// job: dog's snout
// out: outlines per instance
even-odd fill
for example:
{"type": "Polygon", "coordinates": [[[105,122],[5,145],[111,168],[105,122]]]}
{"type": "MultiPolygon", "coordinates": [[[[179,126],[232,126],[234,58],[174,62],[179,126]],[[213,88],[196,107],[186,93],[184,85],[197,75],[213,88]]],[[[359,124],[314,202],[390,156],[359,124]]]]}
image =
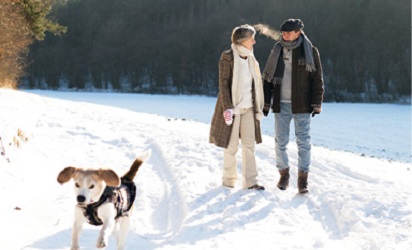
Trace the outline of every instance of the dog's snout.
{"type": "Polygon", "coordinates": [[[77,196],[77,201],[81,203],[85,202],[86,198],[84,197],[86,196],[81,195],[77,196]]]}

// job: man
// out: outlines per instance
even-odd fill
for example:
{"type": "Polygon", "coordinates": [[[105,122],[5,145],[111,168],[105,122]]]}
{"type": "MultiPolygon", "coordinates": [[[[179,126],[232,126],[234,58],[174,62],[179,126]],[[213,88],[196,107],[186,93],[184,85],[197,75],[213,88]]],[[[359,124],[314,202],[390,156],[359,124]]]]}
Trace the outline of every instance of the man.
{"type": "Polygon", "coordinates": [[[276,161],[277,167],[280,173],[280,179],[276,187],[282,190],[286,190],[289,184],[289,162],[286,150],[289,139],[290,124],[292,119],[294,120],[296,140],[298,147],[298,185],[299,193],[308,193],[308,182],[307,182],[311,156],[310,133],[310,125],[311,119],[310,115],[320,114],[322,109],[321,106],[323,101],[324,87],[322,69],[318,49],[314,47],[303,31],[304,23],[299,19],[289,19],[284,21],[281,27],[282,37],[280,42],[276,43],[271,52],[262,75],[264,82],[264,93],[265,103],[263,112],[267,117],[270,107],[275,114],[275,139],[276,161]]]}

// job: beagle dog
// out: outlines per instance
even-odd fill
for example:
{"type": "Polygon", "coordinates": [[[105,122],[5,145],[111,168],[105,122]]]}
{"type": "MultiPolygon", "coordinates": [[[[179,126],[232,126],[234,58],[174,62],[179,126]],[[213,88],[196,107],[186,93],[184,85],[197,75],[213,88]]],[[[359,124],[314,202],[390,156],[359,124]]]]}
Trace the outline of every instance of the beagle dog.
{"type": "Polygon", "coordinates": [[[108,241],[110,234],[114,234],[117,241],[117,249],[121,250],[124,249],[129,228],[130,222],[130,216],[133,210],[133,205],[136,195],[136,186],[133,180],[139,168],[150,156],[150,151],[149,151],[136,158],[128,171],[120,178],[112,169],[88,169],[78,168],[70,166],[65,168],[58,174],[57,181],[61,184],[65,183],[72,179],[74,182],[77,203],[75,207],[75,216],[72,232],[71,250],[79,250],[79,237],[83,224],[87,222],[93,225],[103,225],[96,244],[96,248],[104,248],[108,246],[108,241]],[[117,224],[119,225],[119,230],[116,230],[117,224]]]}

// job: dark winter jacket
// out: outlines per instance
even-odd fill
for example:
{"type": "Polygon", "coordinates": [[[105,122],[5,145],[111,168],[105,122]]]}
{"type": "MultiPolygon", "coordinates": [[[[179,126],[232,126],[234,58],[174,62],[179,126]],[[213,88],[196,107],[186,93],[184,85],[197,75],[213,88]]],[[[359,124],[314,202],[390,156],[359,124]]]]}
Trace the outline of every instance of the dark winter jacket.
{"type": "MultiPolygon", "coordinates": [[[[232,129],[233,125],[229,126],[224,122],[223,112],[228,109],[233,109],[234,107],[232,101],[232,95],[231,91],[232,87],[233,69],[234,64],[233,51],[231,50],[227,50],[222,53],[219,63],[219,91],[213,117],[212,118],[209,140],[209,142],[214,144],[219,147],[226,148],[229,143],[232,129]]],[[[256,143],[261,143],[262,141],[260,126],[260,121],[255,117],[255,139],[256,143]]],[[[255,97],[255,92],[252,86],[252,96],[255,97]]],[[[251,103],[255,103],[254,101],[251,103]]]]}
{"type": "MultiPolygon", "coordinates": [[[[313,109],[311,105],[321,105],[323,101],[324,88],[323,73],[319,53],[317,48],[313,46],[313,54],[316,70],[312,72],[305,71],[305,65],[298,65],[298,60],[300,55],[301,47],[298,47],[292,51],[292,97],[291,95],[292,103],[292,113],[311,113],[313,109]]],[[[273,112],[280,113],[281,84],[275,84],[265,81],[264,82],[264,90],[265,106],[272,104],[271,108],[273,112]]]]}

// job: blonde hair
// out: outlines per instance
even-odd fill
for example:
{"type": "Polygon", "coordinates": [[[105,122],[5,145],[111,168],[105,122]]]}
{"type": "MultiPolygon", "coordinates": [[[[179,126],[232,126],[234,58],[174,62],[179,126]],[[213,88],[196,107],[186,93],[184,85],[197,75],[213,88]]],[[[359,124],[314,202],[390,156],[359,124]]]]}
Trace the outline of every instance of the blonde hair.
{"type": "Polygon", "coordinates": [[[233,43],[237,45],[241,44],[242,42],[248,39],[256,34],[256,30],[250,25],[246,24],[234,28],[232,32],[231,40],[232,42],[233,43]]]}

